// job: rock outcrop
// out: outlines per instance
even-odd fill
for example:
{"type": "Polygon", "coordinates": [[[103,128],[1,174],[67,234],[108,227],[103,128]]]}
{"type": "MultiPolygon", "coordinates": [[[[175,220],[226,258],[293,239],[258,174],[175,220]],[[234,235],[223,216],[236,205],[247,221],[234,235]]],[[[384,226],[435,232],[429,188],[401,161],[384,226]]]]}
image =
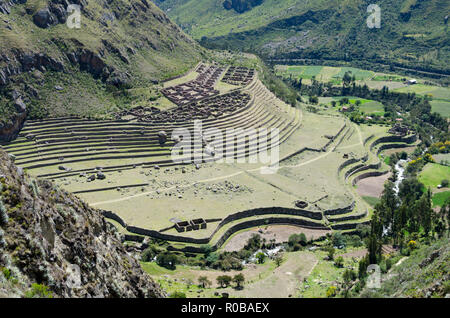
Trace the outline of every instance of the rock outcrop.
{"type": "Polygon", "coordinates": [[[137,259],[127,252],[121,241],[120,236],[113,227],[109,225],[98,211],[91,208],[78,198],[59,189],[48,181],[30,179],[21,168],[17,167],[6,153],[0,149],[0,267],[4,272],[0,271],[0,296],[23,296],[33,284],[45,285],[54,297],[165,297],[164,291],[142,270],[137,259]],[[8,278],[2,273],[9,272],[8,278]],[[7,283],[14,280],[14,284],[7,283]]]}

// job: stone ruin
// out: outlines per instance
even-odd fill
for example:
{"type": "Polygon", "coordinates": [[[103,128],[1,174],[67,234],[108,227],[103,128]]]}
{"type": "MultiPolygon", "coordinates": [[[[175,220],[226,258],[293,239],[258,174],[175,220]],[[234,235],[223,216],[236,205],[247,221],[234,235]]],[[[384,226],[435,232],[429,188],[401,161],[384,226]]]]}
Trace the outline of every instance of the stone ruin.
{"type": "Polygon", "coordinates": [[[197,219],[188,221],[177,222],[175,225],[175,229],[180,233],[184,232],[188,232],[194,230],[206,229],[207,228],[207,224],[205,220],[200,218],[201,219],[197,219]]]}
{"type": "Polygon", "coordinates": [[[252,81],[255,75],[255,70],[244,67],[237,67],[231,66],[227,71],[222,80],[222,82],[238,86],[247,85],[252,81]]]}
{"type": "Polygon", "coordinates": [[[215,118],[230,114],[248,105],[252,97],[247,93],[238,91],[234,91],[226,94],[217,96],[168,110],[162,111],[154,107],[144,107],[140,106],[117,114],[116,119],[121,119],[122,117],[131,115],[138,119],[138,121],[156,123],[177,123],[183,123],[195,120],[203,120],[211,118],[215,118]]]}
{"type": "Polygon", "coordinates": [[[200,75],[194,80],[186,83],[162,89],[161,92],[171,101],[177,105],[184,105],[210,97],[220,94],[219,91],[214,89],[216,83],[224,71],[224,68],[213,65],[208,67],[202,63],[197,69],[197,71],[200,75]]]}
{"type": "Polygon", "coordinates": [[[404,136],[408,135],[409,131],[408,127],[404,125],[400,124],[395,124],[389,131],[390,134],[394,134],[395,135],[404,137],[404,136]]]}
{"type": "Polygon", "coordinates": [[[305,201],[302,201],[300,200],[295,202],[295,206],[301,209],[303,209],[307,207],[308,205],[309,204],[305,201]]]}

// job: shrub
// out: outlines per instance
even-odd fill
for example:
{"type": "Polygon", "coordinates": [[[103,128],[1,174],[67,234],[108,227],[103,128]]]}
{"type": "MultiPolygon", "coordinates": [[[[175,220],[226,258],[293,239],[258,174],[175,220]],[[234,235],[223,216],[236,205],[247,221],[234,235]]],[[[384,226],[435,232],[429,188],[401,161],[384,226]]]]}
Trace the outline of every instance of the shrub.
{"type": "Polygon", "coordinates": [[[200,276],[198,279],[198,281],[200,285],[201,286],[203,287],[201,288],[206,288],[206,287],[211,285],[212,284],[210,280],[205,276],[200,276]]]}
{"type": "Polygon", "coordinates": [[[263,264],[265,261],[266,255],[263,253],[261,252],[257,254],[256,257],[258,261],[259,264],[263,264]]]}
{"type": "Polygon", "coordinates": [[[328,248],[327,246],[328,257],[329,260],[333,260],[334,258],[335,250],[333,246],[329,246],[328,248]]]}
{"type": "Polygon", "coordinates": [[[30,290],[26,292],[25,297],[28,298],[53,298],[53,293],[50,291],[49,291],[47,286],[40,284],[32,284],[32,286],[30,290]]]}
{"type": "Polygon", "coordinates": [[[338,268],[342,268],[344,264],[344,258],[341,256],[340,256],[336,258],[335,262],[335,266],[340,267],[338,268]]]}
{"type": "Polygon", "coordinates": [[[158,254],[159,250],[154,246],[150,246],[142,252],[141,259],[144,262],[149,262],[153,261],[154,257],[158,254]]]}
{"type": "Polygon", "coordinates": [[[332,234],[332,240],[333,246],[341,247],[339,246],[345,246],[345,239],[343,235],[341,233],[337,232],[332,234]]]}
{"type": "Polygon", "coordinates": [[[445,188],[447,188],[449,185],[449,180],[445,179],[441,181],[441,186],[445,188]]]}
{"type": "Polygon", "coordinates": [[[174,292],[169,295],[169,298],[187,298],[185,293],[177,291],[174,292]]]}
{"type": "Polygon", "coordinates": [[[411,250],[413,250],[417,248],[417,242],[413,240],[412,240],[408,242],[408,248],[411,250]]]}
{"type": "Polygon", "coordinates": [[[336,295],[337,287],[335,286],[331,286],[327,289],[326,293],[326,297],[328,298],[335,297],[336,295]]]}

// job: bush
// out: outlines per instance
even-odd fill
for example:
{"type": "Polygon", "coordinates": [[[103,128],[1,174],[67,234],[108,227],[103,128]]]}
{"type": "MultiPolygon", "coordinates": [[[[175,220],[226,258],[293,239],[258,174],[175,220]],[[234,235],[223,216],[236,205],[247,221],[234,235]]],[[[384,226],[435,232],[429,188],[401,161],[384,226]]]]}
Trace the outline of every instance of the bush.
{"type": "Polygon", "coordinates": [[[174,292],[169,295],[169,298],[187,298],[185,293],[177,291],[174,292]]]}
{"type": "Polygon", "coordinates": [[[256,257],[258,261],[259,264],[263,264],[265,261],[266,255],[263,253],[261,252],[257,254],[256,257]]]}
{"type": "Polygon", "coordinates": [[[175,255],[168,252],[165,252],[158,255],[156,261],[159,266],[167,268],[172,270],[176,269],[176,265],[178,262],[178,257],[175,255]]]}
{"type": "Polygon", "coordinates": [[[345,246],[345,239],[343,235],[339,232],[335,232],[337,233],[333,233],[332,238],[332,240],[333,246],[341,247],[339,246],[345,246]]]}
{"type": "Polygon", "coordinates": [[[291,249],[292,250],[296,251],[300,249],[302,246],[306,246],[307,244],[307,239],[305,234],[303,233],[299,233],[301,234],[293,234],[289,237],[288,242],[288,244],[291,249]]]}
{"type": "Polygon", "coordinates": [[[326,293],[326,297],[328,298],[335,297],[336,295],[337,287],[335,286],[331,286],[327,289],[326,293]]]}
{"type": "Polygon", "coordinates": [[[344,264],[344,258],[341,256],[340,256],[336,258],[335,262],[335,266],[340,267],[338,268],[342,268],[344,264]]]}
{"type": "Polygon", "coordinates": [[[449,185],[449,180],[445,179],[441,181],[441,186],[445,188],[447,188],[449,185]]]}
{"type": "Polygon", "coordinates": [[[32,284],[32,286],[30,290],[26,292],[25,297],[28,298],[53,298],[53,293],[50,291],[49,291],[47,286],[40,284],[32,284]]]}
{"type": "Polygon", "coordinates": [[[141,259],[144,262],[151,262],[159,253],[160,251],[154,246],[152,245],[150,246],[142,252],[141,259]]]}

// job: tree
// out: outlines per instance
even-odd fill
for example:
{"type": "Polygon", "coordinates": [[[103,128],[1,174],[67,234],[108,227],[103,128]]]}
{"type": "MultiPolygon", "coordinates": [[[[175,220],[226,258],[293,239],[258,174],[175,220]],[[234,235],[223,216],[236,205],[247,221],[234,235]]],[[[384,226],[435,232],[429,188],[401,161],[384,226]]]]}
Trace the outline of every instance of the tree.
{"type": "Polygon", "coordinates": [[[266,255],[262,252],[261,252],[257,254],[256,257],[258,261],[259,264],[263,264],[265,261],[266,255]]]}
{"type": "Polygon", "coordinates": [[[201,276],[198,278],[199,284],[203,287],[201,288],[206,288],[210,286],[212,284],[210,280],[205,276],[201,276]]]}
{"type": "Polygon", "coordinates": [[[244,275],[242,274],[238,274],[233,277],[233,282],[236,283],[236,287],[239,288],[241,288],[241,285],[244,283],[245,279],[244,275]]]}
{"type": "Polygon", "coordinates": [[[176,269],[176,265],[178,261],[178,260],[177,256],[168,252],[165,252],[158,255],[156,261],[159,266],[164,267],[170,269],[176,269]]]}
{"type": "Polygon", "coordinates": [[[221,275],[223,276],[218,276],[217,279],[216,278],[218,284],[223,288],[228,287],[230,284],[233,278],[227,275],[221,275]]]}
{"type": "Polygon", "coordinates": [[[335,249],[333,246],[329,246],[327,249],[328,254],[328,258],[330,261],[334,259],[335,249]]]}
{"type": "Polygon", "coordinates": [[[339,267],[339,268],[343,267],[344,263],[344,258],[341,256],[340,256],[336,258],[335,261],[335,266],[339,267]]]}
{"type": "Polygon", "coordinates": [[[274,261],[277,267],[279,267],[283,261],[284,259],[282,254],[280,253],[279,253],[275,256],[274,261]]]}

